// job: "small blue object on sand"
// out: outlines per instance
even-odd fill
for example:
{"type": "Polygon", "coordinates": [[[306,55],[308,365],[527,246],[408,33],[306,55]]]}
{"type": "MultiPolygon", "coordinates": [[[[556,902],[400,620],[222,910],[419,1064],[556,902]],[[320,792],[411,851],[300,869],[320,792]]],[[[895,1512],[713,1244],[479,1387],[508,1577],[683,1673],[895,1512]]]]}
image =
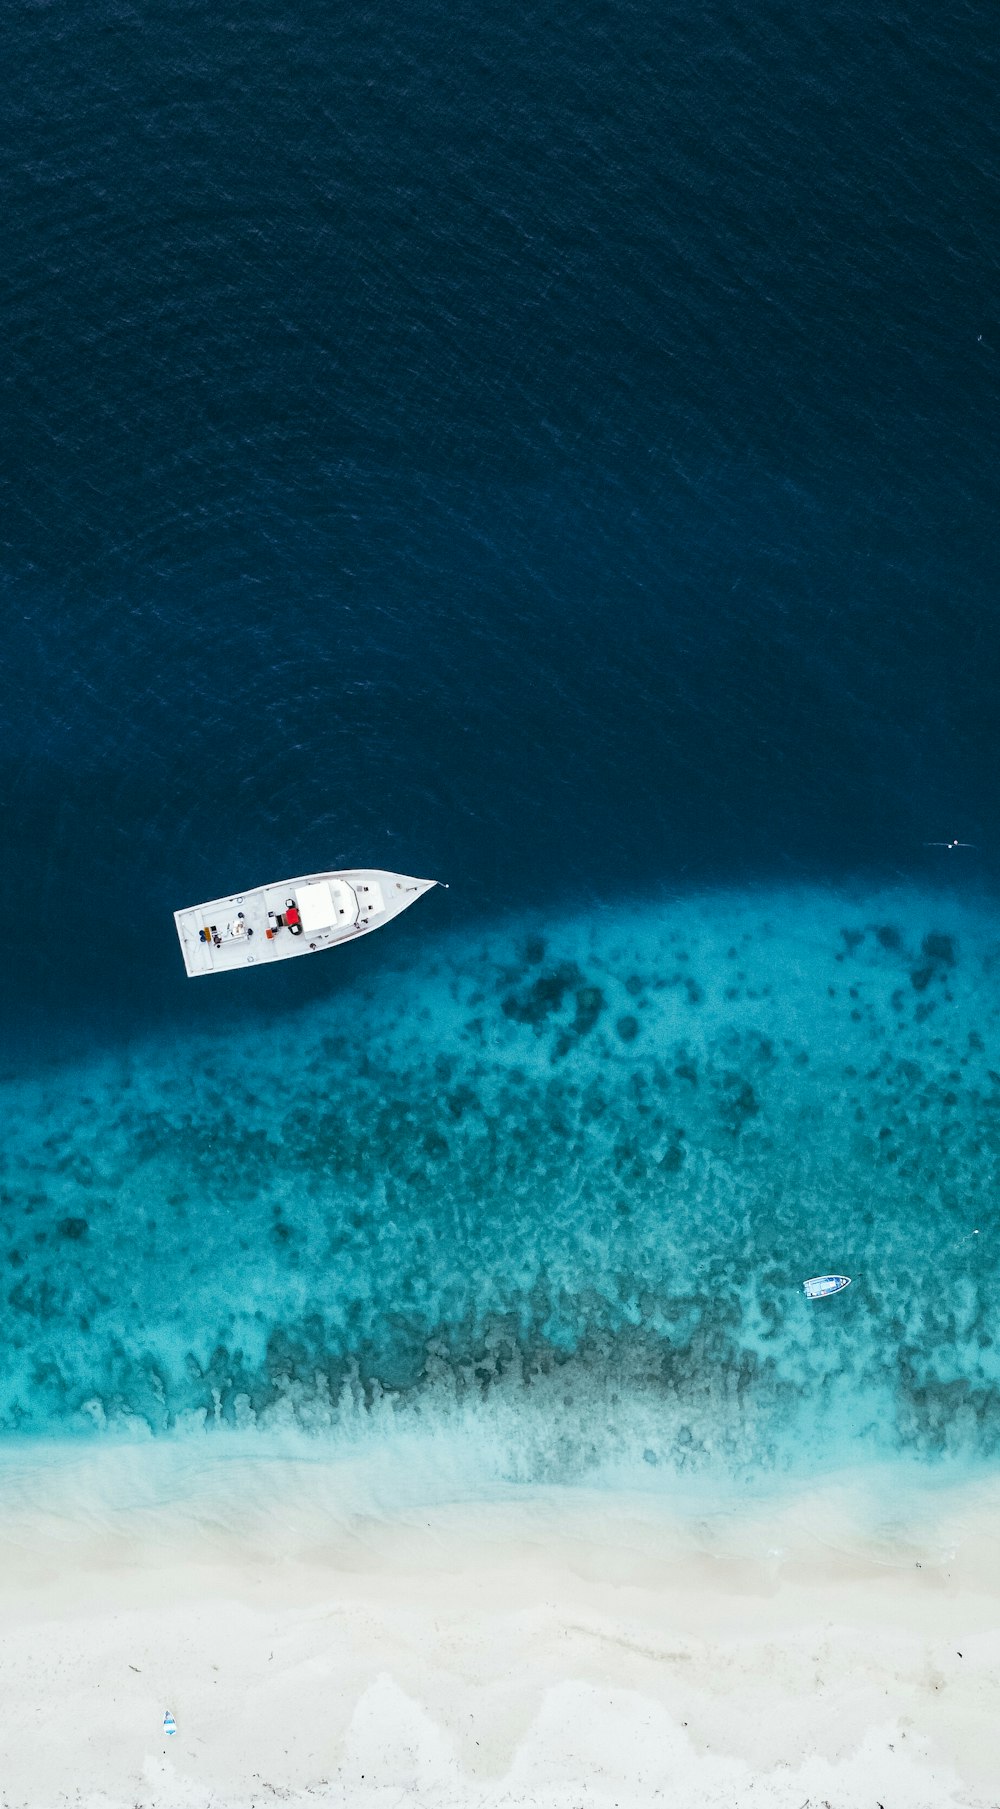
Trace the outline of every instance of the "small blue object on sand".
{"type": "Polygon", "coordinates": [[[164,1734],[171,1735],[176,1734],[176,1726],[174,1718],[168,1709],[164,1714],[163,1725],[164,1734]]]}
{"type": "Polygon", "coordinates": [[[840,1292],[850,1285],[851,1278],[840,1275],[828,1275],[808,1279],[803,1282],[803,1289],[808,1299],[821,1299],[840,1292]]]}

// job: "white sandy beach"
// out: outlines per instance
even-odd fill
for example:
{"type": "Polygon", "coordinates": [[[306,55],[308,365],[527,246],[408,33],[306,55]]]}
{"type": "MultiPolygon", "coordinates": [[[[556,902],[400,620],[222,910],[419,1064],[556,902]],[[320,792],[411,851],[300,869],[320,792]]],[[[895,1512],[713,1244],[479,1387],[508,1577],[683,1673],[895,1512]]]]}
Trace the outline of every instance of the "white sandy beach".
{"type": "Polygon", "coordinates": [[[286,1464],[266,1508],[239,1509],[258,1498],[252,1468],[231,1467],[224,1497],[116,1508],[115,1473],[148,1457],[128,1451],[53,1466],[50,1512],[20,1510],[7,1486],[0,1585],[0,1801],[5,1809],[52,1809],[61,1804],[150,1809],[232,1809],[253,1803],[458,1806],[667,1804],[686,1809],[758,1804],[770,1809],[987,1808],[1000,1801],[1000,1582],[995,1489],[932,1499],[903,1525],[887,1500],[880,1527],[865,1531],[844,1491],[833,1488],[765,1512],[676,1519],[644,1499],[567,1490],[407,1511],[396,1518],[359,1511],[323,1516],[324,1466],[286,1464]],[[63,1505],[67,1485],[81,1490],[77,1517],[63,1505]],[[173,1739],[161,1731],[165,1708],[177,1719],[173,1739]]]}

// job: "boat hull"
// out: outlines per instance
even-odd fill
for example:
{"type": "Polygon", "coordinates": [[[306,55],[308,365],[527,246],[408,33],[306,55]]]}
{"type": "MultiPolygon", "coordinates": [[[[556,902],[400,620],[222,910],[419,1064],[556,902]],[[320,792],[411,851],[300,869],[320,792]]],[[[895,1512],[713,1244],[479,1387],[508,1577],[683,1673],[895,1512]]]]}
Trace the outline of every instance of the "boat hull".
{"type": "Polygon", "coordinates": [[[813,1277],[803,1282],[803,1289],[808,1299],[814,1300],[826,1298],[841,1292],[850,1285],[851,1278],[840,1275],[829,1275],[820,1277],[813,1277]]]}
{"type": "Polygon", "coordinates": [[[315,873],[251,889],[173,913],[187,975],[196,977],[295,958],[353,941],[382,927],[440,882],[374,869],[350,869],[315,873]]]}

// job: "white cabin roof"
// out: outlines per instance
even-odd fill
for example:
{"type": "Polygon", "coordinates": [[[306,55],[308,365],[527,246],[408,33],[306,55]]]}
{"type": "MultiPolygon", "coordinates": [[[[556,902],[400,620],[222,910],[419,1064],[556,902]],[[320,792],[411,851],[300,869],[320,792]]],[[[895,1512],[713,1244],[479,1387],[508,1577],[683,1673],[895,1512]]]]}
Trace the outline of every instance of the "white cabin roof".
{"type": "Polygon", "coordinates": [[[340,879],[323,879],[298,886],[296,896],[303,930],[308,934],[332,927],[344,927],[355,922],[358,914],[358,900],[351,885],[340,879]]]}

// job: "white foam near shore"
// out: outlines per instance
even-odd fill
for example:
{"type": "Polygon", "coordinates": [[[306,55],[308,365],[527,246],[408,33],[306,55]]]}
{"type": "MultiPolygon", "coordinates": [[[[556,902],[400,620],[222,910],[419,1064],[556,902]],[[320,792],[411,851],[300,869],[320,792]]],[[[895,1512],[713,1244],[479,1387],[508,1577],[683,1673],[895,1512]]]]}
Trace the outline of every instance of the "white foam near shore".
{"type": "Polygon", "coordinates": [[[41,1447],[6,1462],[0,1482],[0,1801],[6,1809],[247,1809],[276,1801],[380,1809],[601,1809],[658,1803],[689,1809],[771,1808],[992,1809],[1000,1764],[995,1688],[1000,1662],[998,1485],[902,1489],[899,1475],[835,1480],[814,1491],[759,1498],[736,1512],[588,1489],[505,1491],[473,1503],[420,1504],[389,1516],[371,1506],[365,1476],[286,1445],[261,1458],[259,1441],[220,1460],[218,1440],[182,1456],[177,1446],[41,1447]],[[178,1733],[163,1732],[168,1708],[178,1733]]]}

